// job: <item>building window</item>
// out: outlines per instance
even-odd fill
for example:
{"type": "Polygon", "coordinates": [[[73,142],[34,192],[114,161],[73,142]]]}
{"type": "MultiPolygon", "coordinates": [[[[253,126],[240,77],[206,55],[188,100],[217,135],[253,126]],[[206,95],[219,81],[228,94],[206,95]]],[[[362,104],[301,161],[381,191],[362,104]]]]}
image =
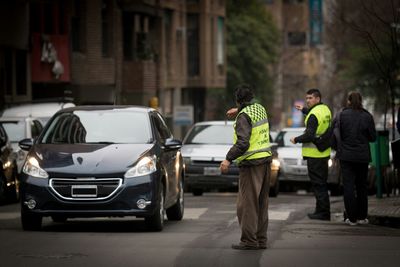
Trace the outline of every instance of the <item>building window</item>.
{"type": "Polygon", "coordinates": [[[151,36],[151,32],[153,31],[154,25],[153,21],[151,17],[133,13],[131,12],[125,12],[123,15],[123,24],[124,58],[126,60],[155,60],[155,53],[151,36]]]}
{"type": "Polygon", "coordinates": [[[164,58],[166,70],[165,70],[168,75],[170,74],[171,66],[172,60],[171,62],[171,58],[172,50],[171,52],[172,46],[172,25],[173,11],[169,9],[165,9],[164,12],[164,27],[165,45],[164,58]]]}
{"type": "Polygon", "coordinates": [[[86,12],[86,1],[75,0],[74,3],[73,13],[71,19],[71,30],[72,46],[72,50],[75,52],[85,52],[86,50],[86,22],[85,18],[86,12]]]}
{"type": "Polygon", "coordinates": [[[225,29],[224,22],[224,18],[222,17],[218,17],[217,32],[217,64],[221,75],[223,71],[225,57],[224,46],[224,27],[225,29]]]}
{"type": "Polygon", "coordinates": [[[193,77],[194,76],[198,76],[200,72],[200,64],[199,59],[200,61],[199,36],[199,18],[198,14],[188,14],[187,17],[187,53],[188,67],[187,71],[189,76],[193,77]]]}
{"type": "Polygon", "coordinates": [[[112,1],[108,0],[102,0],[101,18],[102,22],[102,53],[103,57],[110,57],[112,54],[113,45],[112,26],[112,16],[113,14],[112,1]]]}
{"type": "Polygon", "coordinates": [[[306,44],[306,33],[304,32],[288,32],[288,44],[294,46],[301,46],[306,44]]]}

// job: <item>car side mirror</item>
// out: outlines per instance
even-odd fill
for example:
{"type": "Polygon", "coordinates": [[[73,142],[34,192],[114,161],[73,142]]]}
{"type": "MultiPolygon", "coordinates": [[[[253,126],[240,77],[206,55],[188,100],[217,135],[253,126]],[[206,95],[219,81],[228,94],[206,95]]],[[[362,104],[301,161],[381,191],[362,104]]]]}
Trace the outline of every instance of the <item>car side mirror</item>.
{"type": "Polygon", "coordinates": [[[18,144],[21,149],[27,151],[31,150],[30,149],[33,145],[34,139],[30,138],[25,139],[21,140],[18,144]]]}
{"type": "Polygon", "coordinates": [[[176,139],[167,139],[165,143],[165,145],[166,149],[173,150],[178,149],[182,147],[182,142],[180,140],[176,139]]]}

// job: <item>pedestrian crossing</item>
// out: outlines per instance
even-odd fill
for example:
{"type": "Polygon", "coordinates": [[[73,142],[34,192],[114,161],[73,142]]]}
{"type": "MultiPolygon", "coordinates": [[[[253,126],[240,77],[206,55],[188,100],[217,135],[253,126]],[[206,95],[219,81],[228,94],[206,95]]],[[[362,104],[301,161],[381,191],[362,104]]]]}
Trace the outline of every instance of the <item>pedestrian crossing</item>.
{"type": "MultiPolygon", "coordinates": [[[[185,208],[184,215],[184,219],[189,220],[199,220],[202,215],[206,214],[209,210],[209,208],[185,208]]],[[[269,220],[275,220],[280,221],[287,220],[289,217],[292,210],[278,211],[280,210],[269,210],[269,220]]],[[[0,220],[8,220],[19,219],[20,217],[20,213],[18,212],[0,212],[0,220]]],[[[234,217],[236,217],[236,210],[228,210],[226,211],[216,211],[217,214],[230,214],[234,217]]]]}

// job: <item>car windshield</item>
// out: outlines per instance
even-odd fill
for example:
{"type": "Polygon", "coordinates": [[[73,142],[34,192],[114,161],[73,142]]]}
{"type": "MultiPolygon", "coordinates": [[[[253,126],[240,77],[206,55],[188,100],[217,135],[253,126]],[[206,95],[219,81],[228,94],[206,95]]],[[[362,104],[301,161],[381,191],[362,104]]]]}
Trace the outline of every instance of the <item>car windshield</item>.
{"type": "Polygon", "coordinates": [[[58,143],[99,143],[103,144],[120,143],[149,143],[152,138],[149,121],[149,117],[147,113],[128,111],[123,109],[119,110],[80,110],[67,113],[67,112],[58,114],[51,122],[39,143],[51,144],[58,143]]]}
{"type": "Polygon", "coordinates": [[[25,122],[21,121],[8,121],[6,122],[1,122],[9,138],[10,142],[18,142],[23,139],[25,138],[25,122]]]}
{"type": "Polygon", "coordinates": [[[185,144],[220,144],[229,145],[233,144],[233,135],[234,133],[232,125],[197,125],[199,126],[194,126],[187,136],[185,140],[185,144]]]}
{"type": "Polygon", "coordinates": [[[301,144],[300,143],[294,144],[290,142],[290,139],[294,137],[296,137],[303,134],[303,131],[299,131],[301,130],[297,131],[281,131],[277,136],[275,140],[279,147],[294,147],[301,146],[301,144]]]}

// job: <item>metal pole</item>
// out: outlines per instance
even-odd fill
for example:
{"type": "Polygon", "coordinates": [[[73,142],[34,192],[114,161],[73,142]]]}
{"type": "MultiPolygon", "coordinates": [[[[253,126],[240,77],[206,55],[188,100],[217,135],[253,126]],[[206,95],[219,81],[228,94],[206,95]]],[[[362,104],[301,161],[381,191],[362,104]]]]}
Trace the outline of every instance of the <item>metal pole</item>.
{"type": "Polygon", "coordinates": [[[377,134],[377,145],[375,153],[376,153],[376,178],[377,176],[376,182],[377,190],[376,197],[378,198],[382,198],[382,185],[381,166],[381,160],[380,155],[381,157],[381,140],[379,132],[377,134]]]}

